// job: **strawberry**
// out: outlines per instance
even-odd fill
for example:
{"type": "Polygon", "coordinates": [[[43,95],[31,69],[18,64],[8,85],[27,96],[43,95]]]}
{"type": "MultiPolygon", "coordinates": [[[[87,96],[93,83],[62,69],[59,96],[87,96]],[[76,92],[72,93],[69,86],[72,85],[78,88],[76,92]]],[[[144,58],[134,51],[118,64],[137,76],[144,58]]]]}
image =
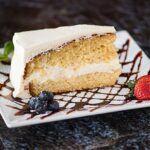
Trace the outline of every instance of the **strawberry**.
{"type": "Polygon", "coordinates": [[[134,88],[134,96],[139,100],[149,100],[150,98],[150,75],[146,75],[141,77],[137,80],[137,81],[134,88]]]}

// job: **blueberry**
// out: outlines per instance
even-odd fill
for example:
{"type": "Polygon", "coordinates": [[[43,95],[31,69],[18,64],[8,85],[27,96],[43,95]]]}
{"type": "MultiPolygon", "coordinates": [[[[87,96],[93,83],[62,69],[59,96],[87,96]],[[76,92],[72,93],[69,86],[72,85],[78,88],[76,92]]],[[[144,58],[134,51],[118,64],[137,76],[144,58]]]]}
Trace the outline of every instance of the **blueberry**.
{"type": "Polygon", "coordinates": [[[42,101],[38,96],[38,100],[37,98],[35,105],[35,109],[33,110],[35,110],[37,114],[42,114],[46,112],[48,108],[48,101],[42,101]]]}
{"type": "Polygon", "coordinates": [[[46,101],[52,102],[53,101],[53,97],[54,97],[52,92],[44,91],[42,91],[39,96],[40,99],[46,101]]]}
{"type": "Polygon", "coordinates": [[[35,105],[38,98],[39,97],[31,97],[28,102],[28,104],[31,110],[35,110],[35,105]]]}
{"type": "Polygon", "coordinates": [[[31,110],[33,110],[38,114],[42,114],[46,112],[48,110],[53,111],[57,111],[59,108],[59,104],[58,102],[53,100],[53,93],[46,91],[42,91],[40,95],[38,96],[40,97],[31,97],[28,103],[29,106],[31,110]]]}
{"type": "Polygon", "coordinates": [[[56,101],[51,102],[53,103],[49,103],[48,108],[48,110],[53,111],[58,111],[59,109],[59,103],[56,101]]]}

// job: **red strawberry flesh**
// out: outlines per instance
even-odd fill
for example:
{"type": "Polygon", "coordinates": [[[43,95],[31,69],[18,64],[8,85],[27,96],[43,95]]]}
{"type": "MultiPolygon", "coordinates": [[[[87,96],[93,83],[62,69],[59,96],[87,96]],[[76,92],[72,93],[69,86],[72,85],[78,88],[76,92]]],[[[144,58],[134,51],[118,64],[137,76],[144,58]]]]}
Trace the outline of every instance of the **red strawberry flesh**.
{"type": "Polygon", "coordinates": [[[141,76],[143,77],[139,78],[135,86],[134,91],[134,96],[139,100],[150,100],[150,75],[144,75],[146,76],[141,76]]]}

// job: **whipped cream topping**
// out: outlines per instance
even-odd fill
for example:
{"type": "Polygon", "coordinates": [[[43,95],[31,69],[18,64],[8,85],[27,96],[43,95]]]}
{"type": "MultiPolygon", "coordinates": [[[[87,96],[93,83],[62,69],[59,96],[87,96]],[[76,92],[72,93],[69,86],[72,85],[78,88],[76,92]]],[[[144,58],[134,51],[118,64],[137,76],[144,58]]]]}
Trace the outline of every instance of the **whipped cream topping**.
{"type": "Polygon", "coordinates": [[[109,33],[115,33],[116,31],[114,27],[110,26],[106,26],[86,25],[77,25],[73,26],[67,26],[56,28],[36,30],[34,31],[28,31],[17,33],[14,34],[13,41],[15,49],[11,64],[10,80],[15,90],[14,91],[13,96],[16,97],[21,97],[25,98],[30,96],[29,92],[25,87],[24,78],[23,80],[25,66],[32,58],[41,53],[43,53],[49,50],[55,50],[62,46],[64,44],[69,42],[73,40],[77,40],[82,37],[86,38],[90,38],[93,34],[102,35],[109,33]]]}

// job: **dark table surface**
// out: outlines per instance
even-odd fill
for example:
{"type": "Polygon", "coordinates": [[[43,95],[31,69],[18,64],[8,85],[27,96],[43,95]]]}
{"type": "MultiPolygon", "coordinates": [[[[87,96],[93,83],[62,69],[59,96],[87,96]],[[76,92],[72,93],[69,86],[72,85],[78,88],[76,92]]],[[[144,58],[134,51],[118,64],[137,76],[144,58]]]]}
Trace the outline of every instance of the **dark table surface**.
{"type": "MultiPolygon", "coordinates": [[[[60,150],[62,149],[67,150],[74,149],[99,150],[97,149],[106,150],[150,150],[150,108],[141,109],[107,114],[81,118],[44,124],[12,129],[7,128],[2,118],[0,118],[0,150],[7,149],[14,150],[39,150],[37,149],[46,150],[60,150]]],[[[117,30],[128,30],[138,43],[141,46],[148,56],[150,56],[150,0],[0,0],[0,46],[3,46],[4,41],[11,40],[14,32],[19,31],[43,28],[48,27],[56,27],[64,25],[71,25],[84,23],[102,25],[111,25],[115,26],[117,30]]]]}

